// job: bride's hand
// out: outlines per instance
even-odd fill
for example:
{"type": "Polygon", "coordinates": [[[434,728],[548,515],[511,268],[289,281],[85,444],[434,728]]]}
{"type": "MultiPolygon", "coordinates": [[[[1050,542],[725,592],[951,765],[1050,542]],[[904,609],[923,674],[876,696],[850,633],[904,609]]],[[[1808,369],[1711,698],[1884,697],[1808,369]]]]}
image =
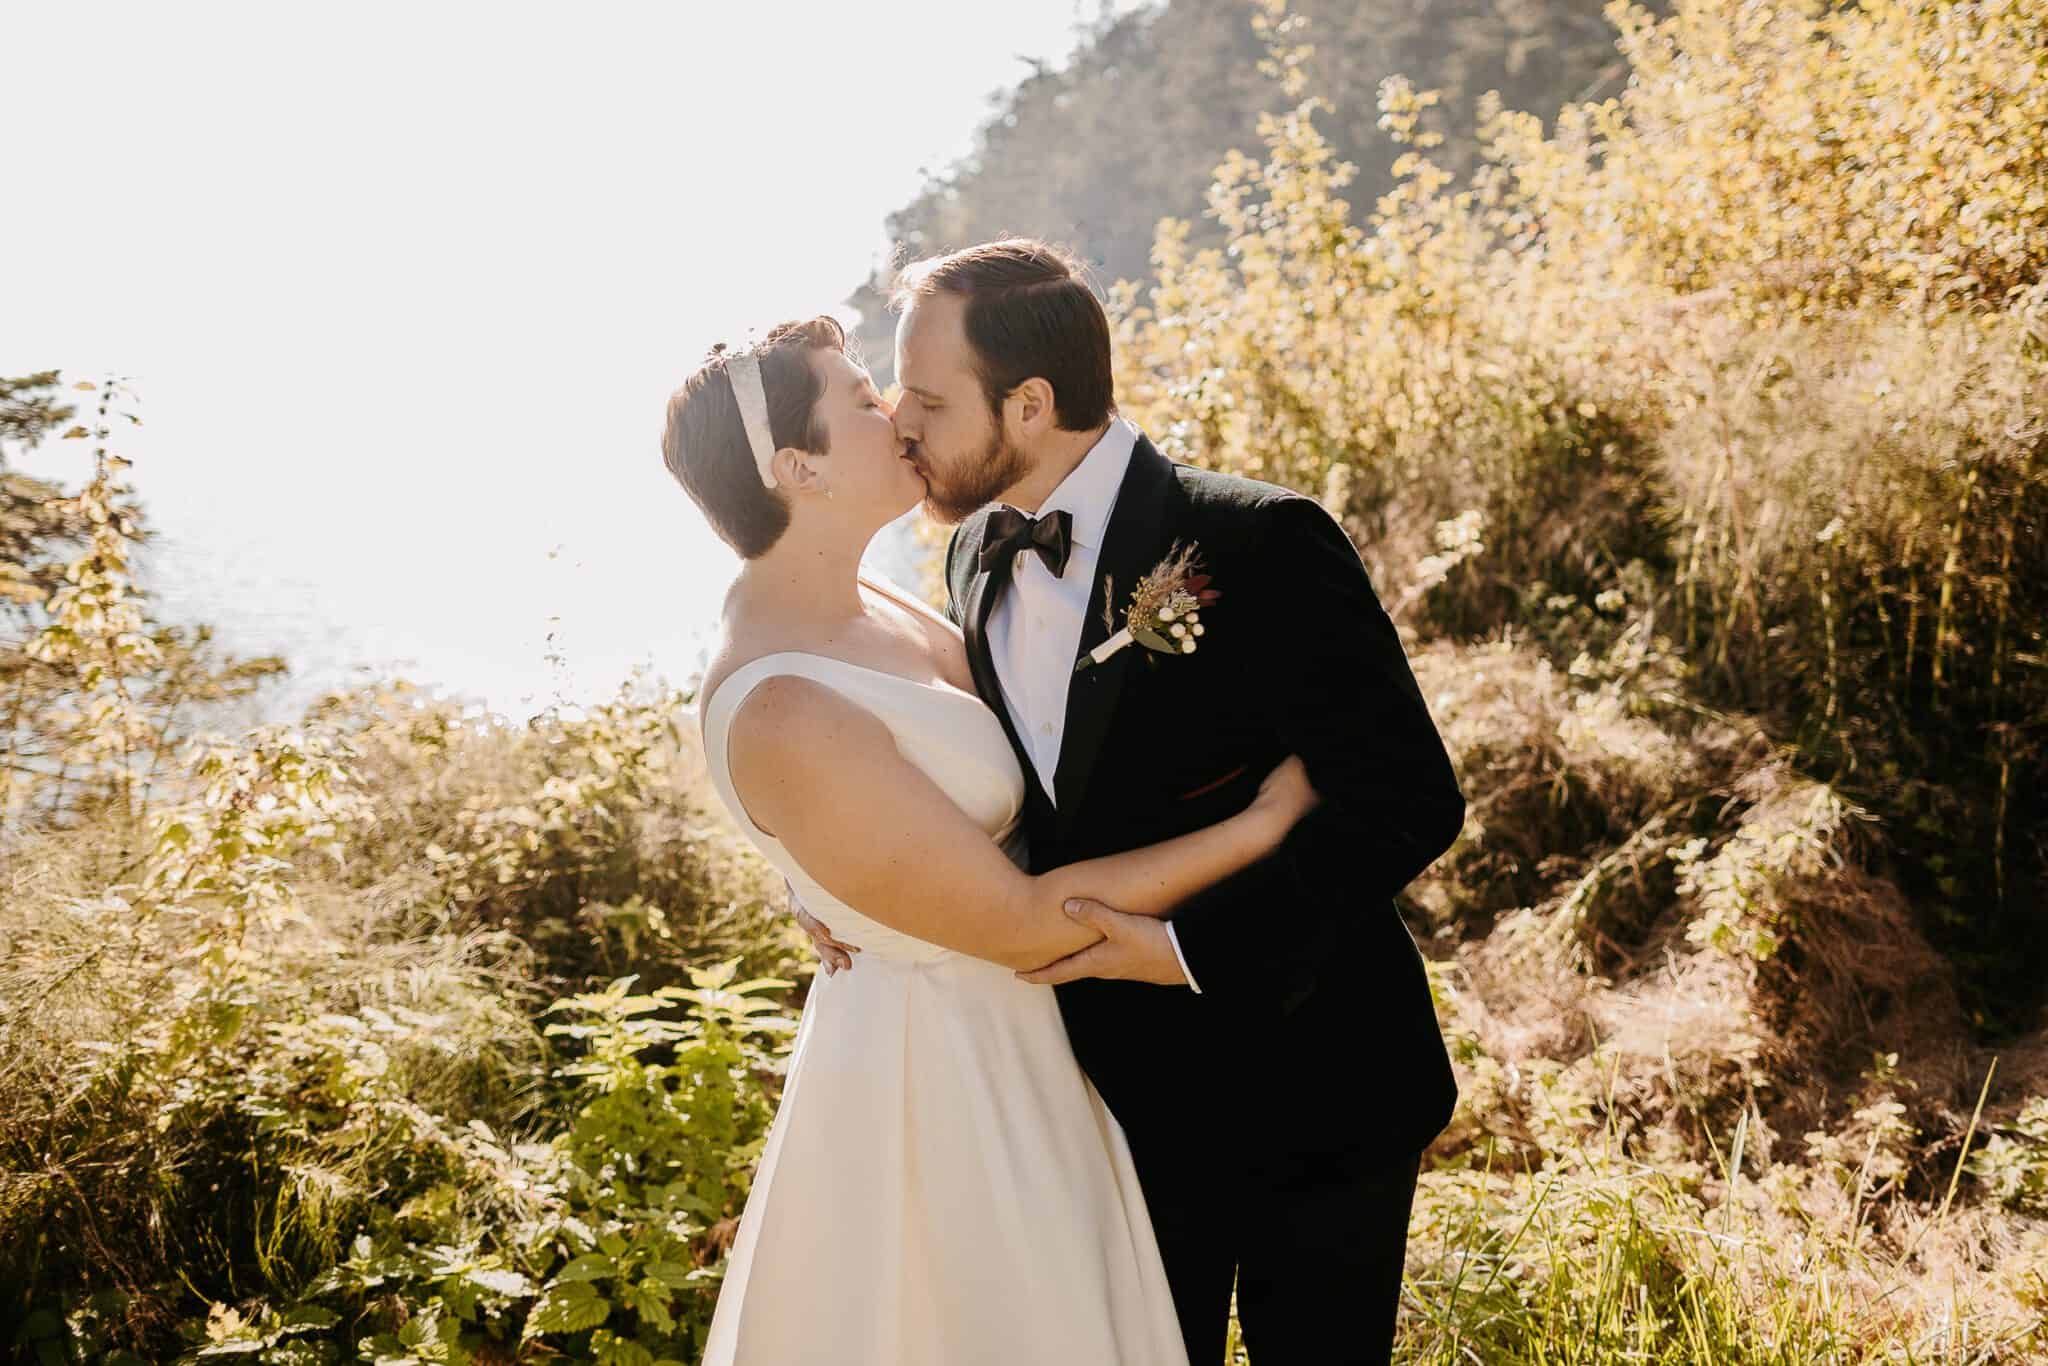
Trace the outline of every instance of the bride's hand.
{"type": "Polygon", "coordinates": [[[1268,818],[1282,835],[1317,805],[1320,799],[1310,782],[1305,765],[1298,756],[1290,755],[1263,779],[1250,808],[1268,818]]]}

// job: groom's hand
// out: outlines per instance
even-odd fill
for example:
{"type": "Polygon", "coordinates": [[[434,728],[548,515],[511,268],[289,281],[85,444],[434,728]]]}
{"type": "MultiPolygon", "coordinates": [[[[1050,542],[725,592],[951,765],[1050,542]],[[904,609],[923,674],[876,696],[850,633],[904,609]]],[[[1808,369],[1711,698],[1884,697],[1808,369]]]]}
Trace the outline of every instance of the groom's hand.
{"type": "Polygon", "coordinates": [[[1097,942],[1038,969],[1016,975],[1033,984],[1053,985],[1085,978],[1124,980],[1183,987],[1187,981],[1170,941],[1164,920],[1124,913],[1095,901],[1078,899],[1066,902],[1066,914],[1103,935],[1097,942]]]}
{"type": "Polygon", "coordinates": [[[800,927],[812,941],[828,976],[852,966],[852,955],[860,952],[859,948],[836,940],[828,926],[809,913],[802,905],[792,884],[785,878],[787,903],[800,927]]]}

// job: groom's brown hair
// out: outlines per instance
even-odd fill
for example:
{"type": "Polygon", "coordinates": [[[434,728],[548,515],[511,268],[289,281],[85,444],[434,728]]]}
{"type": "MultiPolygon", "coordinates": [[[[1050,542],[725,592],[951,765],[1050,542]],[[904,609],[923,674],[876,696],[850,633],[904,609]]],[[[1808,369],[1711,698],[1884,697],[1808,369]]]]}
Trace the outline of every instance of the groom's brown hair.
{"type": "Polygon", "coordinates": [[[944,292],[963,298],[965,330],[991,413],[999,413],[1004,399],[1022,382],[1035,376],[1046,380],[1054,391],[1056,423],[1065,430],[1084,431],[1101,426],[1116,410],[1111,369],[1110,330],[1104,307],[1084,281],[1080,264],[1065,252],[1037,239],[1012,236],[910,264],[901,271],[892,301],[899,310],[921,298],[944,292]]]}

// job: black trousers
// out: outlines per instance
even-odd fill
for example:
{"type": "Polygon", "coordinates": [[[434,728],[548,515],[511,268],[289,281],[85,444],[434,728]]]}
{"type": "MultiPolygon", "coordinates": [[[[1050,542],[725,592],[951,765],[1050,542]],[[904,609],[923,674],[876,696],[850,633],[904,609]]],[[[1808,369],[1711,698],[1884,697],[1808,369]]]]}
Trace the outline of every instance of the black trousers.
{"type": "Polygon", "coordinates": [[[1244,1165],[1227,1160],[1192,1161],[1184,1145],[1133,1134],[1129,1138],[1192,1366],[1213,1366],[1223,1360],[1234,1281],[1241,1332],[1253,1366],[1382,1366],[1391,1356],[1409,1221],[1421,1154],[1393,1158],[1346,1153],[1285,1156],[1244,1165]]]}

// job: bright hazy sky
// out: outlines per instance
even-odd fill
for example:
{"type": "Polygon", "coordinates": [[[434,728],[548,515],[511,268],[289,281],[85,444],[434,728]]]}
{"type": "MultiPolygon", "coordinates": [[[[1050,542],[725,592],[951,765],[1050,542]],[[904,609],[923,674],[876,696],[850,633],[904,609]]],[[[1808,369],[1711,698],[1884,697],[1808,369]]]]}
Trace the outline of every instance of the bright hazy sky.
{"type": "MultiPolygon", "coordinates": [[[[220,622],[236,648],[286,652],[310,683],[341,681],[349,663],[389,665],[517,716],[544,704],[553,685],[543,638],[557,616],[571,696],[603,694],[640,659],[681,683],[735,562],[661,466],[657,443],[664,399],[710,342],[783,317],[833,309],[884,252],[883,217],[968,147],[992,92],[1071,52],[1076,23],[1132,0],[844,3],[492,4],[45,4],[0,0],[10,57],[0,85],[0,124],[16,133],[15,184],[43,183],[0,213],[6,280],[0,375],[61,367],[68,379],[131,375],[146,425],[118,441],[160,536],[152,571],[172,614],[220,622]]],[[[86,442],[49,443],[24,466],[75,487],[90,465],[86,442]]]]}

